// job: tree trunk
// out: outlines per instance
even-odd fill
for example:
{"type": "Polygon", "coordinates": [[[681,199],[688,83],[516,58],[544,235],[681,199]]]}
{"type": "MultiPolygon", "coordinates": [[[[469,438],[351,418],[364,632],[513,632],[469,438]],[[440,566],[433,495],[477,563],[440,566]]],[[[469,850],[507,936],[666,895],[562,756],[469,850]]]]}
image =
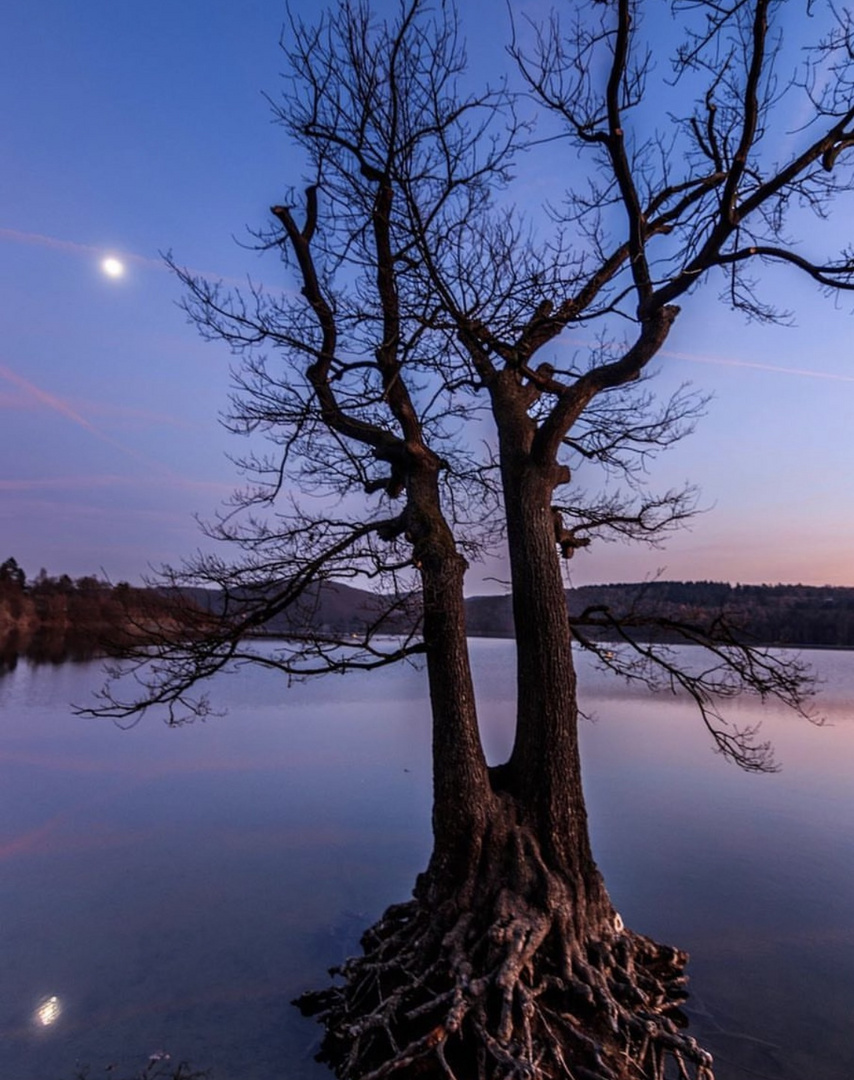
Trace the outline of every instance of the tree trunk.
{"type": "Polygon", "coordinates": [[[460,903],[465,904],[464,890],[472,878],[471,869],[479,864],[483,834],[494,803],[480,738],[466,636],[463,585],[466,562],[449,543],[450,535],[443,542],[432,541],[420,560],[423,595],[424,640],[427,647],[427,666],[432,716],[434,848],[429,878],[433,894],[446,896],[456,889],[460,903]]]}
{"type": "Polygon", "coordinates": [[[583,937],[613,920],[613,911],[591,853],[582,785],[578,740],[578,710],[570,631],[551,506],[553,490],[566,473],[555,463],[538,464],[531,459],[535,426],[528,414],[529,400],[510,372],[503,372],[493,388],[493,407],[499,435],[502,483],[511,573],[517,671],[517,720],[513,750],[507,765],[497,771],[497,780],[523,805],[551,865],[573,886],[576,932],[583,937]]]}
{"type": "Polygon", "coordinates": [[[506,470],[504,486],[512,580],[517,664],[517,719],[514,746],[505,770],[507,788],[525,810],[543,848],[545,858],[572,890],[574,931],[582,940],[614,922],[614,912],[591,852],[582,783],[578,741],[578,706],[567,609],[555,538],[551,507],[552,485],[531,464],[506,470]]]}
{"type": "Polygon", "coordinates": [[[590,851],[577,745],[577,711],[568,620],[550,510],[554,478],[533,468],[521,439],[501,452],[509,463],[504,478],[516,621],[519,695],[517,738],[508,764],[487,771],[479,737],[466,641],[462,584],[465,566],[435,501],[418,499],[409,531],[423,583],[425,640],[433,722],[434,782],[434,853],[409,902],[394,906],[362,938],[363,953],[335,971],[344,981],[326,990],[304,994],[297,1003],[307,1015],[319,1015],[327,1030],[318,1059],[329,1063],[342,1080],[379,1080],[391,1076],[432,1080],[663,1080],[666,1058],[676,1061],[682,1079],[711,1080],[710,1058],[679,1030],[686,955],[626,930],[613,909],[590,851]]]}

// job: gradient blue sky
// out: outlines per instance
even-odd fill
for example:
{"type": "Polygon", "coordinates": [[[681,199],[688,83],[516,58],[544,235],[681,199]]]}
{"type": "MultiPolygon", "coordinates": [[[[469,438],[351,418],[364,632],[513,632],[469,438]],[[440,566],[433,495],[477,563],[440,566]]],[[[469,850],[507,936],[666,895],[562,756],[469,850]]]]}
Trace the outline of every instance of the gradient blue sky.
{"type": "MultiPolygon", "coordinates": [[[[0,12],[2,123],[0,127],[0,411],[0,557],[14,555],[28,572],[104,573],[133,581],[151,565],[177,561],[201,542],[192,514],[210,515],[236,481],[226,451],[240,452],[216,421],[227,399],[229,355],[200,341],[176,305],[180,291],[157,254],[170,248],[179,262],[219,278],[286,284],[274,259],[264,259],[236,243],[299,178],[291,151],[262,94],[277,95],[283,62],[277,45],[285,11],[279,0],[242,0],[241,4],[196,0],[42,0],[37,4],[5,4],[0,12]],[[126,276],[110,281],[98,267],[108,253],[126,262],[126,276]]],[[[795,328],[749,326],[716,303],[713,290],[686,302],[661,361],[661,390],[686,380],[715,396],[696,434],[661,459],[654,472],[657,488],[692,480],[701,487],[708,511],[660,552],[610,545],[579,553],[571,568],[574,582],[637,580],[662,568],[668,578],[854,585],[854,362],[851,355],[851,301],[834,304],[785,272],[772,285],[797,315],[795,328]]],[[[500,57],[507,24],[502,5],[462,0],[463,20],[478,31],[469,51],[473,67],[500,57]]],[[[851,235],[854,202],[837,213],[832,232],[851,235]]],[[[535,14],[545,3],[522,4],[535,14]]]]}

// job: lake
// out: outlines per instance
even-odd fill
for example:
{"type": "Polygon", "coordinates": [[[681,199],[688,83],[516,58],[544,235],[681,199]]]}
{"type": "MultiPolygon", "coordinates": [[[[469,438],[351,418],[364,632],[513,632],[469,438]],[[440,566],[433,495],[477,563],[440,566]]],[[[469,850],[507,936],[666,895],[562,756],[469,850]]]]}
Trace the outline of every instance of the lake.
{"type": "MultiPolygon", "coordinates": [[[[217,681],[213,697],[227,715],[176,730],[148,718],[129,730],[72,715],[68,702],[85,703],[102,678],[99,663],[33,668],[22,662],[0,680],[0,1073],[4,1080],[73,1080],[77,1066],[89,1066],[92,1080],[114,1062],[130,1073],[159,1050],[211,1070],[212,1080],[329,1080],[330,1073],[313,1061],[320,1029],[288,1004],[301,990],[326,985],[325,970],[355,949],[360,933],[390,903],[405,899],[430,853],[430,736],[424,672],[407,666],[288,687],[274,672],[248,669],[217,681]]],[[[746,775],[714,754],[701,722],[685,701],[633,692],[579,660],[584,709],[582,749],[594,848],[616,906],[630,927],[690,951],[692,1033],[716,1055],[716,1079],[851,1080],[854,1060],[854,652],[809,653],[824,681],[824,728],[740,699],[730,713],[742,724],[762,716],[784,770],[776,775],[746,775]]],[[[496,761],[509,750],[513,709],[512,642],[476,639],[472,644],[487,753],[496,761]]]]}

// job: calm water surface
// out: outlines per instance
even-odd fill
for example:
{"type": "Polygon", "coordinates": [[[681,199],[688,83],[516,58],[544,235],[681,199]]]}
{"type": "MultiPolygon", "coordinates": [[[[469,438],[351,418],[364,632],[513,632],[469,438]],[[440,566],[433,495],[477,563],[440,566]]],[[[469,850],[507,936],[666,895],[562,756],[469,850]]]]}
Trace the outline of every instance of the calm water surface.
{"type": "MultiPolygon", "coordinates": [[[[312,1061],[319,1030],[287,1004],[303,989],[325,985],[325,969],[354,950],[360,931],[390,903],[405,899],[429,855],[429,724],[423,673],[408,667],[327,679],[287,690],[275,673],[248,670],[219,682],[215,696],[228,715],[176,731],[150,719],[129,730],[69,714],[68,702],[83,702],[102,679],[98,664],[33,669],[23,664],[0,680],[0,1075],[5,1080],[71,1080],[77,1063],[90,1066],[93,1080],[112,1062],[130,1070],[161,1049],[212,1069],[212,1080],[329,1080],[329,1073],[312,1061]]],[[[825,680],[823,729],[770,709],[763,720],[785,769],[774,776],[745,776],[713,754],[698,718],[678,699],[640,697],[583,665],[585,779],[595,850],[617,906],[629,926],[691,950],[693,1032],[716,1054],[718,1079],[851,1080],[854,1064],[854,653],[813,653],[809,655],[825,680]]],[[[497,761],[509,748],[512,713],[512,643],[504,641],[473,642],[488,754],[497,761]]],[[[756,707],[740,703],[738,721],[754,722],[756,707]]]]}

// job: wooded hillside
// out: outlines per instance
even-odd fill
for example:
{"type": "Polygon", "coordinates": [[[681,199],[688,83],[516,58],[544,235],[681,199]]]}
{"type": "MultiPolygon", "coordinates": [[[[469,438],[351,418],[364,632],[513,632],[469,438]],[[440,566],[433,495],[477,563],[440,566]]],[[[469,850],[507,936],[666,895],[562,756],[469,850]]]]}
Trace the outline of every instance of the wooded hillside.
{"type": "Polygon", "coordinates": [[[51,577],[43,570],[29,583],[14,557],[0,564],[0,671],[14,666],[20,655],[36,661],[59,662],[69,659],[79,660],[114,653],[130,640],[144,637],[148,627],[156,622],[161,628],[168,617],[166,599],[156,591],[132,587],[124,582],[113,585],[90,575],[73,580],[67,575],[51,577]]]}
{"type": "MultiPolygon", "coordinates": [[[[705,624],[723,613],[739,635],[757,643],[796,647],[854,647],[854,587],[819,587],[799,585],[745,585],[706,581],[692,582],[655,581],[646,583],[585,586],[567,592],[569,615],[575,619],[594,609],[622,622],[654,614],[661,618],[705,624]]],[[[170,599],[159,592],[122,583],[114,585],[91,576],[73,580],[68,576],[50,577],[43,571],[29,583],[14,557],[0,564],[0,668],[12,666],[19,655],[50,663],[115,653],[132,637],[138,641],[155,622],[161,633],[170,610],[170,599]]],[[[330,581],[312,591],[299,606],[274,618],[263,630],[271,635],[285,637],[306,632],[338,634],[356,632],[379,619],[387,607],[373,593],[330,581]]],[[[468,633],[472,636],[512,636],[512,614],[509,596],[475,596],[466,601],[468,633]]],[[[401,633],[411,627],[418,605],[411,600],[385,621],[384,632],[401,633]]],[[[188,597],[196,607],[216,615],[222,601],[214,593],[193,589],[188,597]]],[[[593,631],[598,639],[611,637],[608,630],[593,631]]]]}
{"type": "MultiPolygon", "coordinates": [[[[790,646],[854,647],[854,588],[793,585],[746,585],[707,581],[689,582],[655,581],[644,583],[585,586],[567,592],[570,615],[578,618],[591,608],[606,608],[616,620],[631,620],[632,616],[656,615],[666,619],[707,623],[723,613],[740,636],[762,644],[790,646]]],[[[509,635],[512,624],[509,597],[473,597],[468,602],[468,628],[472,635],[509,635]]]]}

